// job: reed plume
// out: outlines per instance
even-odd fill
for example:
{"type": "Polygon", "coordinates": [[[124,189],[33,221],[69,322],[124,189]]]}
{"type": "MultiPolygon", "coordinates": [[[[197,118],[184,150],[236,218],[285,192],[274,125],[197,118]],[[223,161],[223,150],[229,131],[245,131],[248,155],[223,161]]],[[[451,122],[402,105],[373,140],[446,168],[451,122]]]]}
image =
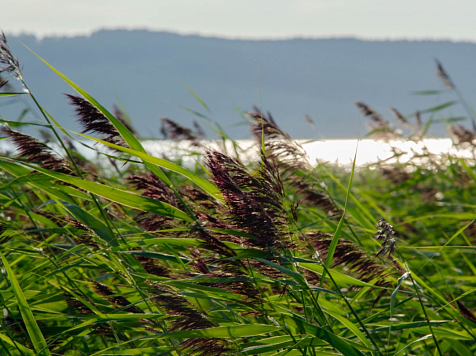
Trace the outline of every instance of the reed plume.
{"type": "Polygon", "coordinates": [[[179,142],[180,141],[189,141],[192,146],[201,147],[200,139],[203,138],[203,132],[200,128],[197,133],[188,128],[185,127],[168,118],[161,118],[162,122],[161,133],[163,134],[164,138],[179,142]]]}
{"type": "Polygon", "coordinates": [[[401,114],[398,110],[393,107],[390,107],[390,110],[399,121],[400,123],[404,125],[408,125],[409,123],[406,117],[401,114]]]}
{"type": "Polygon", "coordinates": [[[368,105],[358,101],[355,104],[361,111],[363,115],[370,118],[371,122],[369,125],[370,129],[375,136],[384,138],[389,139],[398,136],[395,131],[391,128],[390,123],[368,105]]]}
{"type": "MultiPolygon", "coordinates": [[[[199,312],[190,302],[179,293],[169,290],[162,286],[154,285],[156,293],[152,300],[166,310],[168,315],[174,316],[169,332],[177,330],[183,331],[188,330],[206,329],[215,326],[207,317],[204,313],[199,312]]],[[[188,355],[207,356],[219,356],[229,350],[222,340],[214,338],[205,339],[203,338],[190,338],[179,344],[179,350],[186,351],[188,355]]]]}
{"type": "Polygon", "coordinates": [[[253,175],[247,172],[246,168],[237,160],[215,151],[207,151],[207,164],[211,172],[213,181],[220,190],[224,198],[228,208],[226,212],[227,220],[233,228],[247,233],[255,237],[252,239],[247,239],[247,243],[262,248],[279,247],[283,245],[281,229],[286,220],[286,213],[281,202],[284,193],[282,183],[275,163],[263,156],[260,169],[253,175]]]}
{"type": "Polygon", "coordinates": [[[11,53],[6,36],[2,31],[0,34],[0,73],[8,73],[14,77],[18,79],[22,79],[21,68],[18,59],[11,53]]]}
{"type": "Polygon", "coordinates": [[[476,136],[476,134],[472,131],[468,129],[461,125],[451,125],[449,128],[450,135],[452,136],[454,144],[456,145],[460,145],[466,143],[473,145],[475,144],[476,136]]]}
{"type": "Polygon", "coordinates": [[[443,84],[449,88],[454,89],[455,89],[455,86],[453,82],[448,74],[443,67],[443,66],[439,60],[435,58],[435,62],[437,66],[437,76],[442,80],[443,84]]]}
{"type": "Polygon", "coordinates": [[[16,148],[19,152],[18,156],[29,163],[35,163],[46,169],[65,174],[73,175],[73,171],[69,165],[61,158],[55,155],[49,146],[33,137],[18,131],[12,130],[9,127],[5,126],[0,131],[11,138],[16,148]]]}
{"type": "MultiPolygon", "coordinates": [[[[333,256],[333,266],[342,266],[355,273],[358,279],[367,282],[377,278],[379,285],[386,283],[385,279],[386,273],[386,267],[381,264],[378,260],[369,255],[354,243],[340,236],[339,241],[333,256]]],[[[315,231],[304,234],[319,254],[320,258],[325,261],[332,239],[332,235],[324,233],[320,231],[315,231]]]]}
{"type": "Polygon", "coordinates": [[[8,90],[11,88],[10,83],[9,85],[8,80],[6,80],[0,77],[0,89],[1,91],[3,87],[4,88],[8,90]]]}
{"type": "Polygon", "coordinates": [[[121,122],[133,135],[136,135],[137,133],[133,126],[132,126],[124,113],[118,106],[114,105],[113,106],[113,113],[117,120],[121,122]]]}
{"type": "Polygon", "coordinates": [[[309,168],[309,164],[307,161],[307,154],[299,143],[292,140],[288,134],[278,127],[271,114],[263,115],[259,112],[258,108],[254,107],[255,111],[246,113],[252,120],[250,125],[252,133],[260,147],[264,135],[264,145],[266,156],[270,159],[275,161],[283,174],[289,173],[298,170],[309,168]]]}
{"type": "Polygon", "coordinates": [[[115,293],[106,285],[98,282],[94,282],[95,290],[101,295],[105,297],[105,299],[112,303],[114,303],[122,307],[127,311],[134,313],[144,313],[141,309],[131,304],[126,298],[115,293]]]}
{"type": "Polygon", "coordinates": [[[82,133],[92,132],[103,136],[102,138],[104,141],[125,147],[126,143],[125,142],[117,130],[107,117],[105,116],[95,107],[88,101],[78,96],[69,94],[65,94],[69,100],[71,105],[73,105],[76,113],[78,117],[78,121],[83,128],[82,133]]]}
{"type": "MultiPolygon", "coordinates": [[[[175,207],[180,207],[181,205],[173,191],[162,181],[158,177],[151,173],[148,173],[144,175],[133,175],[128,178],[128,183],[138,190],[143,190],[141,195],[148,198],[164,202],[175,207]]],[[[163,229],[171,224],[175,223],[175,219],[150,213],[142,212],[137,215],[136,220],[146,231],[153,231],[163,229]]]]}

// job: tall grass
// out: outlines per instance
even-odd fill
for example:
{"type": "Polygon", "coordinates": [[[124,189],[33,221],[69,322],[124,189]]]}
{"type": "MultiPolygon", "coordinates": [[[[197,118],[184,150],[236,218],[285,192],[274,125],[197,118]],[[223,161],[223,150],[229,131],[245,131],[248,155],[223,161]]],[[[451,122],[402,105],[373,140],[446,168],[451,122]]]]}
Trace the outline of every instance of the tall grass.
{"type": "MultiPolygon", "coordinates": [[[[147,154],[123,111],[116,109],[114,116],[85,91],[41,58],[44,63],[75,90],[67,98],[76,111],[84,132],[75,134],[60,126],[36,100],[22,76],[20,64],[10,51],[4,35],[0,40],[1,71],[19,82],[23,91],[3,91],[0,96],[28,96],[44,119],[39,127],[60,152],[53,151],[49,145],[16,129],[30,123],[3,119],[3,136],[14,144],[17,152],[0,155],[1,257],[0,301],[3,313],[0,319],[0,355],[9,355],[340,355],[473,355],[476,351],[476,318],[471,310],[476,308],[475,225],[475,162],[449,156],[435,157],[428,152],[405,164],[379,164],[349,171],[326,164],[310,166],[301,147],[277,126],[272,117],[257,110],[247,114],[260,156],[245,166],[240,160],[238,143],[234,143],[236,157],[203,146],[201,129],[190,130],[166,118],[162,129],[169,138],[190,142],[191,158],[201,156],[194,169],[186,169],[177,162],[147,154]],[[116,175],[105,174],[102,166],[83,158],[76,148],[86,140],[109,148],[98,153],[115,168],[116,175]]],[[[389,139],[402,134],[364,103],[357,104],[372,119],[373,133],[389,139]]],[[[411,129],[407,139],[420,140],[426,132],[420,113],[412,120],[393,109],[400,122],[411,129]]],[[[453,125],[458,144],[474,145],[474,131],[453,125]]],[[[456,87],[439,63],[439,72],[455,91],[456,87]]],[[[223,140],[231,140],[218,124],[215,128],[223,140]]],[[[423,114],[433,115],[440,107],[423,114]]]]}

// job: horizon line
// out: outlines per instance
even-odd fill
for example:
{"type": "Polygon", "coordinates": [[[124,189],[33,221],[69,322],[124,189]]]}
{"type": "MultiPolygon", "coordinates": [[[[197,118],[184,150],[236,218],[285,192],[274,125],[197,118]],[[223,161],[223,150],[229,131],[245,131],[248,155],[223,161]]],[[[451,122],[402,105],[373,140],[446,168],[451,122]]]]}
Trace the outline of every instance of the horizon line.
{"type": "Polygon", "coordinates": [[[46,38],[63,38],[90,37],[96,33],[103,31],[145,31],[153,33],[166,33],[184,36],[192,36],[206,38],[211,38],[227,40],[246,41],[269,41],[306,40],[352,39],[355,40],[373,42],[396,42],[400,41],[417,42],[442,42],[465,43],[476,43],[476,39],[462,38],[438,37],[405,37],[401,36],[389,37],[382,37],[364,36],[353,34],[346,34],[340,35],[336,34],[322,35],[305,35],[301,34],[289,35],[263,36],[244,36],[220,34],[195,31],[180,31],[180,30],[140,27],[101,27],[85,31],[81,31],[58,33],[52,33],[39,34],[25,30],[6,32],[7,36],[33,36],[38,40],[42,40],[46,38]]]}

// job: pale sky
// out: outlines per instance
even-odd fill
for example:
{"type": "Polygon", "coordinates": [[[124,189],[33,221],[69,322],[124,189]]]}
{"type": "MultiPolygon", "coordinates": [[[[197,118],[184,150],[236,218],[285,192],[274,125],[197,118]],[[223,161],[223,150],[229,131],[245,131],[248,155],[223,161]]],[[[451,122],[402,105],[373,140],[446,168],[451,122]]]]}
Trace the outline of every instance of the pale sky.
{"type": "Polygon", "coordinates": [[[46,35],[67,35],[88,34],[95,30],[104,28],[113,29],[117,28],[161,30],[233,38],[345,37],[354,37],[370,39],[442,39],[476,41],[476,0],[288,0],[92,0],[2,0],[2,10],[0,14],[0,29],[8,34],[29,33],[42,37],[46,35]]]}

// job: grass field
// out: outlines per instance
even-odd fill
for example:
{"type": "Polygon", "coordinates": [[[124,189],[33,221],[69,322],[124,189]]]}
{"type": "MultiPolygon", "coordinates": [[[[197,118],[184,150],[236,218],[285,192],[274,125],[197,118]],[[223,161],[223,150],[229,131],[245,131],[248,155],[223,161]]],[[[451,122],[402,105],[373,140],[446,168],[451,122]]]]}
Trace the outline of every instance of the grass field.
{"type": "MultiPolygon", "coordinates": [[[[197,160],[193,168],[184,168],[180,161],[151,156],[143,148],[125,111],[117,108],[112,113],[40,57],[55,75],[62,77],[73,89],[67,96],[84,131],[78,135],[60,126],[36,100],[22,76],[21,67],[2,35],[0,49],[3,83],[0,100],[24,97],[42,115],[43,123],[3,118],[3,138],[15,144],[16,151],[0,155],[0,253],[1,261],[0,296],[0,355],[350,355],[474,355],[476,351],[476,261],[476,169],[473,160],[424,152],[405,164],[381,162],[367,167],[346,169],[324,164],[311,167],[301,147],[277,126],[271,117],[259,111],[247,113],[260,155],[255,162],[240,163],[241,148],[211,118],[203,121],[218,133],[223,143],[232,142],[233,152],[203,149],[200,129],[187,129],[168,119],[162,121],[164,135],[189,146],[188,158],[197,160]],[[108,166],[108,170],[81,156],[76,148],[85,143],[94,149],[109,147],[100,157],[108,166]],[[42,131],[43,140],[22,133],[22,129],[33,126],[42,131]],[[21,85],[24,90],[14,92],[6,78],[21,85]]],[[[411,117],[393,111],[408,134],[404,136],[364,103],[356,103],[370,120],[372,137],[421,141],[432,120],[424,122],[419,113],[411,117]]],[[[473,149],[475,131],[448,122],[457,147],[473,149]]],[[[472,117],[473,112],[439,62],[439,75],[472,117]]]]}

